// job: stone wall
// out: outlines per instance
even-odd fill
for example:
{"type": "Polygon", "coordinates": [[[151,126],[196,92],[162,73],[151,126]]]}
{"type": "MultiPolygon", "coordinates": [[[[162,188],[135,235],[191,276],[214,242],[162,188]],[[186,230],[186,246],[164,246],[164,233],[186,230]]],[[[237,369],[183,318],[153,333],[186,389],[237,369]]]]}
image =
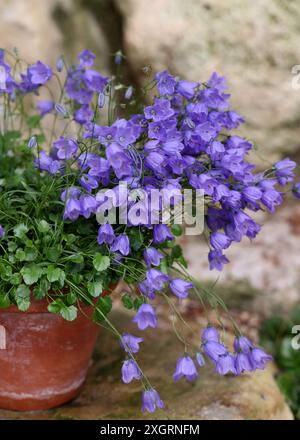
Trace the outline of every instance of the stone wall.
{"type": "Polygon", "coordinates": [[[296,152],[300,144],[300,92],[291,88],[291,68],[300,62],[300,48],[298,35],[300,31],[300,3],[296,0],[261,0],[257,2],[249,0],[48,0],[0,0],[0,47],[18,47],[24,57],[30,61],[39,58],[52,63],[63,51],[71,60],[83,47],[88,47],[98,54],[98,67],[107,72],[111,71],[112,53],[122,47],[127,57],[126,74],[134,84],[142,83],[141,69],[145,65],[151,65],[154,71],[167,68],[173,73],[194,80],[205,80],[214,69],[227,76],[234,105],[248,120],[242,131],[259,146],[262,154],[275,157],[279,153],[296,152]]]}

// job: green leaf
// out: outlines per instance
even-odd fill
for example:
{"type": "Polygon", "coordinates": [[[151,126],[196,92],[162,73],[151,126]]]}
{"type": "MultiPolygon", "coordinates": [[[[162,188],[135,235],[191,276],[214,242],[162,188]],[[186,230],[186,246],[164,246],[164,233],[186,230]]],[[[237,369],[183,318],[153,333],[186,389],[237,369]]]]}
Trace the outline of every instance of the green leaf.
{"type": "Polygon", "coordinates": [[[182,255],[179,259],[178,257],[178,261],[183,267],[187,268],[188,266],[188,264],[186,260],[182,255]]]}
{"type": "Polygon", "coordinates": [[[81,254],[74,254],[69,257],[69,261],[79,264],[82,264],[84,261],[83,255],[81,254]]]}
{"type": "Polygon", "coordinates": [[[14,296],[19,310],[24,311],[28,310],[28,309],[30,305],[30,291],[29,287],[23,284],[21,284],[16,288],[14,296]]]}
{"type": "Polygon", "coordinates": [[[168,262],[166,258],[164,258],[160,261],[160,265],[159,267],[162,272],[166,274],[168,274],[168,268],[169,270],[168,262]]]}
{"type": "Polygon", "coordinates": [[[27,226],[24,224],[18,224],[13,230],[15,236],[21,239],[27,238],[26,235],[26,234],[29,230],[27,226]]]}
{"type": "Polygon", "coordinates": [[[19,248],[19,250],[18,248],[15,255],[16,259],[16,260],[20,261],[24,261],[26,256],[25,251],[24,253],[23,249],[19,248]]]}
{"type": "Polygon", "coordinates": [[[77,315],[77,308],[73,305],[69,305],[71,306],[65,306],[65,307],[61,309],[60,313],[63,318],[68,321],[72,321],[76,319],[77,315]]]}
{"type": "Polygon", "coordinates": [[[15,254],[9,254],[8,259],[10,263],[15,264],[17,260],[16,259],[15,254]]]}
{"type": "Polygon", "coordinates": [[[104,320],[106,315],[111,311],[112,307],[112,299],[108,296],[104,297],[100,297],[98,301],[97,300],[96,308],[93,314],[93,321],[98,323],[103,321],[104,320]]]}
{"type": "Polygon", "coordinates": [[[50,230],[50,226],[48,222],[44,220],[40,220],[42,221],[39,221],[37,226],[40,233],[44,234],[48,232],[50,230]]]}
{"type": "Polygon", "coordinates": [[[173,224],[171,228],[171,232],[172,232],[174,236],[181,236],[183,232],[181,226],[177,224],[173,224]]]}
{"type": "Polygon", "coordinates": [[[110,265],[110,259],[108,256],[104,256],[99,253],[96,253],[93,260],[93,264],[96,270],[99,271],[103,271],[107,269],[110,265]]]}
{"type": "Polygon", "coordinates": [[[25,284],[30,285],[37,283],[43,272],[41,268],[38,266],[34,264],[31,265],[26,267],[24,267],[22,268],[21,273],[23,277],[25,284]]]}
{"type": "Polygon", "coordinates": [[[95,281],[97,282],[88,282],[87,284],[88,292],[94,297],[98,297],[102,293],[103,289],[102,283],[99,281],[95,281]]]}
{"type": "Polygon", "coordinates": [[[141,247],[143,243],[143,236],[140,230],[141,229],[132,228],[132,229],[128,231],[128,236],[130,241],[130,245],[131,247],[134,251],[138,251],[141,247]]]}
{"type": "Polygon", "coordinates": [[[56,267],[52,265],[49,265],[47,269],[47,278],[50,283],[58,281],[62,286],[64,284],[65,278],[65,272],[59,268],[56,267]]]}
{"type": "Polygon", "coordinates": [[[58,259],[60,255],[61,251],[60,247],[56,246],[58,247],[50,247],[45,249],[44,252],[47,258],[52,262],[57,262],[58,259]]]}
{"type": "Polygon", "coordinates": [[[0,294],[0,308],[6,308],[10,306],[11,302],[8,294],[0,294]]]}
{"type": "Polygon", "coordinates": [[[72,305],[70,306],[66,306],[62,300],[58,299],[58,300],[54,301],[48,305],[48,310],[50,313],[54,313],[58,314],[59,313],[64,319],[68,321],[72,321],[76,319],[77,315],[77,309],[76,307],[72,305]]]}
{"type": "Polygon", "coordinates": [[[0,278],[4,281],[9,281],[12,275],[12,270],[11,266],[7,265],[5,265],[1,263],[0,266],[0,278]]]}
{"type": "Polygon", "coordinates": [[[9,281],[12,285],[18,285],[22,282],[22,278],[20,273],[13,273],[9,281]]]}
{"type": "Polygon", "coordinates": [[[50,313],[54,313],[56,314],[60,313],[61,309],[65,306],[61,299],[57,299],[59,300],[54,301],[49,304],[47,308],[50,313]]]}
{"type": "Polygon", "coordinates": [[[123,294],[122,298],[122,302],[125,308],[129,309],[133,309],[134,306],[133,301],[133,300],[129,294],[125,293],[126,294],[123,294]]]}
{"type": "Polygon", "coordinates": [[[32,247],[25,247],[24,251],[25,255],[25,261],[33,261],[37,258],[38,254],[38,252],[36,248],[32,247]]]}
{"type": "Polygon", "coordinates": [[[34,288],[33,293],[35,298],[37,299],[41,299],[45,297],[48,292],[50,288],[50,284],[46,278],[47,277],[42,277],[38,285],[34,288]]]}
{"type": "Polygon", "coordinates": [[[72,234],[63,234],[63,240],[69,245],[75,242],[77,238],[76,235],[72,234]]]}
{"type": "Polygon", "coordinates": [[[8,247],[9,252],[15,252],[17,248],[17,244],[14,242],[9,242],[8,247]]]}
{"type": "Polygon", "coordinates": [[[75,292],[71,291],[67,294],[67,301],[68,305],[71,305],[75,303],[77,299],[77,296],[75,292]]]}
{"type": "Polygon", "coordinates": [[[177,259],[181,257],[182,255],[182,249],[180,245],[175,245],[172,250],[171,255],[173,259],[177,259]]]}

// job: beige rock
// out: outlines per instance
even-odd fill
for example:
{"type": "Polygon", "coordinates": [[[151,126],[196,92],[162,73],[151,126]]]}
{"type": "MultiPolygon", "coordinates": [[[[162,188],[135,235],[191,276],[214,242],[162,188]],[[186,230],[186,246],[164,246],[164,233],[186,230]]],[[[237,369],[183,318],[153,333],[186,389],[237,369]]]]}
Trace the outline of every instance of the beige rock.
{"type": "Polygon", "coordinates": [[[150,64],[155,71],[167,68],[174,74],[178,74],[187,79],[205,81],[214,70],[227,76],[234,107],[246,118],[247,123],[243,129],[243,133],[257,144],[273,160],[278,150],[286,152],[295,151],[299,146],[300,122],[299,114],[300,102],[300,90],[293,90],[291,83],[293,77],[291,67],[300,63],[300,53],[298,24],[300,17],[300,4],[296,2],[287,2],[272,0],[263,0],[257,3],[250,0],[187,0],[114,0],[124,18],[124,34],[126,53],[132,68],[141,79],[140,73],[143,66],[150,64]]]}
{"type": "Polygon", "coordinates": [[[109,60],[110,55],[107,41],[92,12],[73,0],[49,0],[45,1],[35,0],[0,0],[0,35],[1,47],[10,50],[17,48],[21,57],[29,63],[40,59],[55,66],[56,59],[62,54],[66,55],[67,60],[74,62],[79,51],[87,47],[97,53],[96,65],[106,73],[108,72],[109,60]]]}
{"type": "MultiPolygon", "coordinates": [[[[136,381],[127,386],[120,382],[120,368],[124,355],[119,345],[107,331],[103,331],[99,338],[94,357],[94,361],[90,369],[88,379],[80,396],[70,404],[58,409],[36,413],[16,413],[0,410],[0,419],[95,419],[99,420],[110,419],[129,419],[204,420],[209,419],[218,420],[235,419],[275,420],[282,419],[292,421],[293,417],[272,377],[271,368],[266,371],[240,377],[221,377],[214,373],[211,367],[203,368],[198,381],[191,383],[181,381],[175,385],[172,381],[172,375],[178,356],[182,351],[182,347],[165,320],[161,317],[162,327],[151,332],[143,333],[145,340],[138,358],[139,363],[161,395],[166,405],[166,411],[159,411],[152,415],[140,412],[140,384],[136,381]]],[[[130,316],[124,313],[114,313],[113,318],[116,326],[137,335],[137,331],[130,322],[130,316]]],[[[194,342],[198,344],[199,328],[195,323],[189,322],[195,330],[194,342]]]]}
{"type": "Polygon", "coordinates": [[[49,62],[54,62],[61,50],[62,37],[52,18],[51,13],[57,2],[56,0],[49,0],[42,2],[38,0],[31,0],[27,1],[17,0],[0,0],[0,33],[1,47],[12,50],[15,46],[19,50],[20,56],[29,62],[39,59],[49,62]]]}

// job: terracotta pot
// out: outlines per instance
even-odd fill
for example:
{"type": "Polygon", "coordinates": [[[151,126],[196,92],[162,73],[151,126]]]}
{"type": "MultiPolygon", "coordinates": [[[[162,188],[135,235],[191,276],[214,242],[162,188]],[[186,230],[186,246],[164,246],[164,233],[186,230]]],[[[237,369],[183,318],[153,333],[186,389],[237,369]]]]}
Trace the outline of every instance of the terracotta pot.
{"type": "Polygon", "coordinates": [[[76,320],[71,322],[64,320],[60,315],[52,314],[47,311],[47,300],[41,301],[32,301],[30,308],[27,312],[21,312],[14,306],[4,309],[0,309],[0,407],[4,409],[17,410],[38,410],[47,409],[58,406],[76,397],[85,379],[91,357],[100,328],[84,315],[92,316],[92,307],[86,306],[82,307],[84,314],[79,312],[76,320]]]}

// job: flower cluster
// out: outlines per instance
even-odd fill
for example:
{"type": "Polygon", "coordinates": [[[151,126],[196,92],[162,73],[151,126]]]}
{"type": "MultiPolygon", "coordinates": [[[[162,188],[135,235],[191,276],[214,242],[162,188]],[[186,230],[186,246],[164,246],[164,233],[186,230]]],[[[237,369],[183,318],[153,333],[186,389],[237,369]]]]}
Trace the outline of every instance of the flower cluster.
{"type": "MultiPolygon", "coordinates": [[[[96,320],[104,320],[112,305],[101,296],[103,283],[122,278],[135,288],[121,298],[125,307],[136,311],[133,321],[140,330],[157,327],[158,323],[153,300],[170,292],[178,300],[186,299],[192,289],[197,291],[197,287],[184,270],[186,265],[181,249],[176,243],[176,238],[182,231],[172,213],[185,199],[184,190],[201,191],[204,199],[205,231],[209,241],[208,258],[210,269],[221,270],[229,261],[224,251],[244,238],[254,239],[262,227],[250,216],[251,211],[266,210],[272,213],[282,203],[284,194],[281,188],[294,181],[296,163],[287,158],[276,163],[264,172],[257,172],[248,155],[253,146],[249,141],[230,132],[244,122],[243,118],[231,108],[225,79],[215,73],[204,83],[188,81],[176,78],[166,71],[158,73],[152,82],[157,88],[156,95],[150,105],[143,106],[140,112],[126,117],[114,113],[119,104],[110,100],[120,90],[125,90],[124,99],[129,104],[134,94],[134,89],[102,75],[93,68],[95,55],[86,49],[79,54],[77,65],[68,66],[62,58],[58,60],[55,75],[50,67],[40,61],[27,67],[18,80],[13,77],[11,68],[4,60],[4,53],[0,52],[0,64],[6,72],[5,82],[1,90],[13,102],[30,93],[38,95],[40,87],[47,84],[53,76],[65,75],[59,99],[39,100],[37,106],[39,117],[36,129],[40,129],[44,118],[52,115],[55,124],[57,118],[66,119],[66,126],[61,133],[52,132],[49,148],[43,148],[46,139],[31,130],[28,146],[34,155],[34,167],[48,192],[42,201],[48,200],[54,185],[57,191],[52,202],[59,208],[60,222],[71,231],[67,239],[62,234],[60,249],[65,248],[62,264],[70,263],[69,245],[75,250],[76,233],[82,238],[79,250],[83,254],[89,240],[93,247],[84,256],[92,261],[84,267],[83,258],[72,256],[74,265],[70,269],[70,282],[61,269],[51,266],[46,275],[40,267],[44,267],[45,261],[38,261],[38,269],[31,264],[21,268],[20,275],[26,286],[47,280],[46,288],[50,288],[52,279],[59,290],[65,287],[72,290],[78,285],[87,283],[88,299],[98,298],[96,320]],[[102,122],[107,103],[107,123],[102,122]],[[160,190],[160,197],[153,196],[153,190],[160,190]],[[165,222],[165,213],[171,207],[171,213],[165,222]],[[180,275],[170,276],[172,267],[180,275]],[[122,221],[125,206],[129,215],[122,221]],[[113,212],[118,218],[111,221],[113,212]]],[[[234,342],[234,354],[221,342],[217,329],[209,327],[202,334],[201,352],[195,353],[196,361],[201,368],[205,363],[203,354],[214,363],[216,372],[222,375],[229,373],[236,374],[263,368],[270,357],[240,334],[234,342]]],[[[126,333],[120,341],[127,357],[122,366],[122,380],[126,383],[140,379],[145,386],[142,409],[151,412],[164,406],[156,390],[149,385],[135,358],[143,339],[126,333]]],[[[189,382],[199,377],[196,364],[191,356],[186,354],[178,359],[174,376],[175,382],[184,376],[189,382]]],[[[69,304],[70,297],[63,297],[59,305],[62,316],[74,317],[74,302],[69,304]]],[[[23,226],[12,228],[17,240],[29,241],[23,226]]],[[[300,198],[300,183],[291,187],[295,197],[300,198]]],[[[6,240],[6,224],[0,227],[0,240],[6,240]]],[[[57,263],[53,252],[42,257],[57,263]]],[[[118,53],[115,60],[118,65],[123,61],[118,53]]],[[[48,309],[57,312],[58,303],[48,309]]],[[[54,217],[44,212],[48,222],[54,217]]]]}
{"type": "MultiPolygon", "coordinates": [[[[233,344],[234,352],[230,352],[224,343],[221,342],[219,331],[214,327],[210,326],[203,330],[201,337],[201,352],[195,353],[196,363],[188,353],[178,359],[173,377],[175,382],[183,378],[190,382],[198,379],[197,363],[200,368],[205,365],[204,355],[214,364],[216,373],[223,375],[231,374],[236,376],[240,375],[244,372],[252,372],[258,369],[264,370],[267,362],[271,361],[272,357],[256,346],[245,336],[236,336],[233,344]]],[[[123,363],[122,370],[122,379],[124,383],[129,383],[133,380],[142,380],[142,372],[134,359],[128,359],[123,363]]],[[[154,412],[156,407],[162,408],[165,407],[156,390],[150,389],[143,394],[143,399],[142,410],[146,409],[150,412],[154,412]],[[152,405],[147,404],[147,396],[153,394],[152,405]]],[[[137,353],[139,350],[139,344],[144,340],[129,334],[124,334],[122,347],[128,352],[137,353]]],[[[147,307],[141,306],[142,310],[138,312],[139,318],[133,320],[136,322],[151,323],[155,317],[151,308],[148,304],[147,307]]],[[[143,325],[142,329],[146,328],[143,325]]]]}

